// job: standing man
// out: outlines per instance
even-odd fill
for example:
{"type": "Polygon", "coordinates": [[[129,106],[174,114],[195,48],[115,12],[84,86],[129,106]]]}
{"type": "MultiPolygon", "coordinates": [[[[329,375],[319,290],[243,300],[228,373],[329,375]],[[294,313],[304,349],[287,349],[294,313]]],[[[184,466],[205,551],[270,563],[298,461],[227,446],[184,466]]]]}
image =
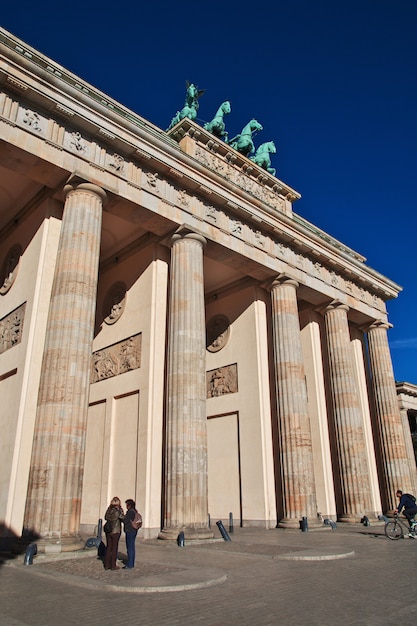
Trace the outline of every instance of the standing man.
{"type": "Polygon", "coordinates": [[[126,565],[125,564],[124,569],[133,569],[135,562],[135,542],[137,534],[137,530],[132,525],[132,521],[134,520],[136,512],[135,501],[131,499],[125,501],[127,509],[124,521],[124,528],[126,539],[127,557],[128,557],[126,565]]]}
{"type": "Polygon", "coordinates": [[[402,510],[409,523],[410,531],[409,538],[416,538],[415,529],[416,525],[412,523],[414,516],[417,512],[417,508],[416,499],[413,495],[406,493],[405,495],[401,490],[397,490],[396,495],[400,500],[397,509],[393,512],[400,514],[402,510]]]}

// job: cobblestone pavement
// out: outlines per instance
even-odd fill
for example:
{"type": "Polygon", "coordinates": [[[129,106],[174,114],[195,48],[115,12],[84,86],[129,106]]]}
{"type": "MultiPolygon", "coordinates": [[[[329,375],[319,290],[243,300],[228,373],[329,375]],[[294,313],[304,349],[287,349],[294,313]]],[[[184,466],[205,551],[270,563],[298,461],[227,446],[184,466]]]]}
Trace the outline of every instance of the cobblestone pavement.
{"type": "MultiPolygon", "coordinates": [[[[137,541],[137,567],[133,570],[105,571],[95,549],[71,555],[48,557],[36,556],[32,566],[23,565],[23,557],[5,563],[0,570],[0,626],[104,625],[125,622],[140,624],[228,626],[237,624],[267,626],[283,622],[292,626],[307,623],[313,626],[417,625],[416,567],[417,563],[417,540],[390,541],[383,535],[383,526],[346,526],[339,524],[336,530],[302,532],[283,530],[235,529],[231,542],[218,541],[207,544],[178,546],[174,543],[157,541],[137,541]]],[[[120,548],[125,549],[122,538],[120,548]]]]}

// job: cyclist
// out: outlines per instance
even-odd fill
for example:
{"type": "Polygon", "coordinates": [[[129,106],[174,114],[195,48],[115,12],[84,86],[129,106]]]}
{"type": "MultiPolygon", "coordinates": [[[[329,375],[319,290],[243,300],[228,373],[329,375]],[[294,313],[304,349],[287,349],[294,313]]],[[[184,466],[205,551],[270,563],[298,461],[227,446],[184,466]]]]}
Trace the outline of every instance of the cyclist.
{"type": "Polygon", "coordinates": [[[417,528],[415,522],[413,525],[413,520],[414,516],[417,512],[417,508],[416,499],[413,495],[407,493],[403,494],[402,490],[397,490],[396,495],[400,500],[397,509],[393,512],[399,514],[404,508],[403,515],[407,518],[409,525],[410,531],[409,538],[417,538],[416,533],[417,528]]]}

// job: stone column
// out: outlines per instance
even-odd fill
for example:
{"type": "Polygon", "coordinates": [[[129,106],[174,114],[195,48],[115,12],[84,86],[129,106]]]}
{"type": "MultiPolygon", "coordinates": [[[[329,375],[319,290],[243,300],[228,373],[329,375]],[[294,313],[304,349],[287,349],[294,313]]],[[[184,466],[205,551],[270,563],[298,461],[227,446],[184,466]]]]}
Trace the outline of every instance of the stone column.
{"type": "Polygon", "coordinates": [[[205,315],[203,261],[203,250],[206,240],[197,234],[184,230],[175,234],[172,239],[170,294],[169,343],[168,348],[166,468],[164,527],[160,534],[160,539],[177,539],[179,532],[183,531],[186,539],[212,538],[213,534],[208,525],[207,446],[205,348],[205,315]]]}
{"type": "Polygon", "coordinates": [[[351,522],[358,522],[363,515],[373,513],[370,486],[363,421],[354,370],[347,314],[349,306],[333,301],[324,311],[329,362],[330,384],[333,408],[334,427],[338,459],[339,477],[334,477],[339,479],[341,498],[339,502],[342,508],[338,516],[340,521],[351,522]]]}
{"type": "Polygon", "coordinates": [[[415,470],[414,476],[410,476],[410,467],[403,427],[398,400],[387,334],[389,323],[377,321],[368,328],[368,342],[372,384],[375,406],[375,419],[380,445],[379,457],[382,461],[382,500],[385,511],[391,511],[396,508],[398,502],[395,495],[398,488],[406,492],[413,491],[415,480],[415,470]]]}
{"type": "MultiPolygon", "coordinates": [[[[416,462],[413,443],[407,409],[403,406],[401,401],[399,406],[404,435],[405,442],[409,466],[409,473],[411,480],[412,484],[411,493],[416,495],[417,491],[417,473],[416,462]]],[[[387,506],[387,510],[391,510],[387,506]]]]}
{"type": "Polygon", "coordinates": [[[41,550],[58,552],[79,548],[81,543],[79,532],[91,359],[95,312],[103,200],[107,197],[103,189],[89,183],[65,186],[66,197],[50,304],[42,366],[24,522],[24,534],[39,536],[38,546],[41,550]]]}
{"type": "Polygon", "coordinates": [[[287,276],[281,276],[271,285],[272,318],[279,427],[278,426],[282,477],[284,517],[279,521],[279,526],[298,528],[300,519],[305,515],[309,520],[309,525],[317,525],[317,508],[310,424],[308,412],[306,382],[302,352],[297,300],[298,283],[287,276]]]}

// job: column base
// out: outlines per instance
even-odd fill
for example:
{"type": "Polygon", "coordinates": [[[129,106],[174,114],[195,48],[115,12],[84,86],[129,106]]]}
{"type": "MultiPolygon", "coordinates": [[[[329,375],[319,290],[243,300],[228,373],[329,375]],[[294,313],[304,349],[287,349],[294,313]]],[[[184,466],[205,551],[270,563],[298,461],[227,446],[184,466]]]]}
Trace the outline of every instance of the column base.
{"type": "Polygon", "coordinates": [[[48,554],[58,554],[62,552],[66,552],[79,551],[83,549],[85,545],[85,541],[78,534],[70,537],[59,538],[55,537],[37,537],[35,536],[25,535],[20,539],[18,540],[17,544],[20,548],[27,547],[31,542],[37,545],[37,553],[48,554]]]}
{"type": "Polygon", "coordinates": [[[361,516],[360,516],[353,514],[344,513],[337,516],[337,521],[341,523],[360,523],[361,516]]]}
{"type": "Polygon", "coordinates": [[[178,535],[183,531],[185,541],[206,540],[213,539],[214,535],[212,531],[209,527],[194,528],[186,527],[180,528],[166,528],[162,529],[158,536],[159,539],[164,540],[168,540],[175,541],[178,539],[178,535]]]}
{"type": "MultiPolygon", "coordinates": [[[[287,529],[300,529],[300,525],[302,518],[291,518],[285,517],[278,521],[277,527],[287,529]]],[[[315,516],[311,518],[307,518],[308,528],[313,529],[318,528],[323,526],[323,522],[315,516]]]]}

